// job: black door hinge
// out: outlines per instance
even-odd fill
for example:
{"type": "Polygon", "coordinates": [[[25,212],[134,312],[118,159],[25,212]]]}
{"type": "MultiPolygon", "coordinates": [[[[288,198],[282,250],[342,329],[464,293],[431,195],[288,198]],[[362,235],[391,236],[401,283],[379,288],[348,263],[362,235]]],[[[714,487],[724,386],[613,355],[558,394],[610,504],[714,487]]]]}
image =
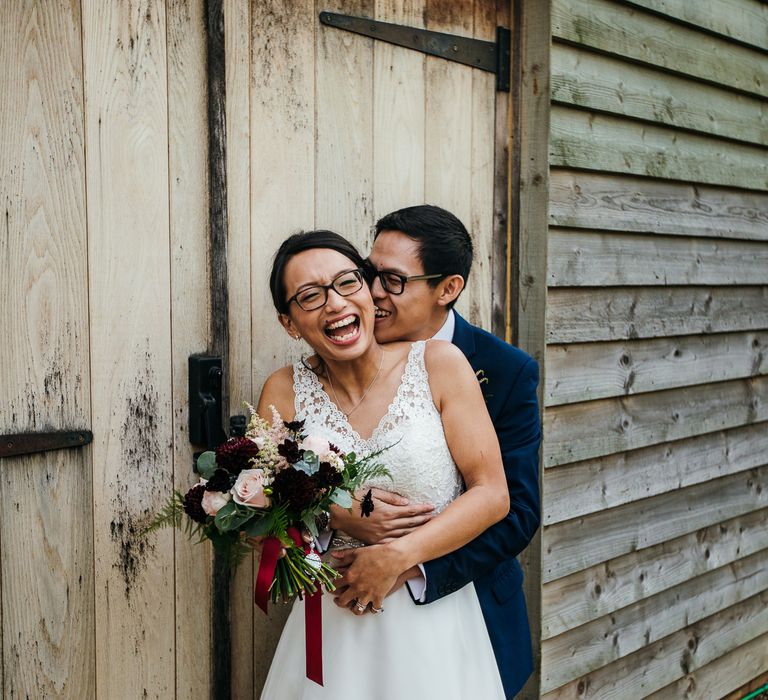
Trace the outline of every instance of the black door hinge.
{"type": "Polygon", "coordinates": [[[496,91],[510,92],[510,57],[511,33],[509,29],[497,27],[497,42],[493,42],[357,17],[322,11],[319,16],[322,24],[362,35],[466,65],[496,74],[496,91]]]}
{"type": "Polygon", "coordinates": [[[79,447],[91,443],[93,438],[92,432],[88,430],[80,430],[78,431],[66,431],[13,434],[4,435],[0,436],[0,458],[9,457],[65,448],[79,447]]]}

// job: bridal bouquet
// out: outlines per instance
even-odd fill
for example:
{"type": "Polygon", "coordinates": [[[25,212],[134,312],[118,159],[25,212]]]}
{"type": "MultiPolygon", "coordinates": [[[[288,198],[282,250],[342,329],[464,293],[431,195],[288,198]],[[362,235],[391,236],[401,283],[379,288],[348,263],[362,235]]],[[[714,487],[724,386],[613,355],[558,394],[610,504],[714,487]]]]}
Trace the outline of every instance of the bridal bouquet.
{"type": "Polygon", "coordinates": [[[389,475],[387,470],[375,461],[379,452],[360,459],[353,453],[346,454],[324,439],[304,432],[304,421],[285,422],[272,406],[272,425],[262,419],[249,404],[250,420],[244,437],[229,439],[214,451],[204,452],[197,461],[197,471],[203,478],[184,495],[177,491],[148,527],[150,531],[167,525],[182,528],[192,537],[207,540],[235,566],[251,551],[249,537],[264,538],[255,594],[256,602],[266,612],[267,600],[288,602],[295,597],[312,596],[323,588],[334,591],[333,581],[339,574],[321,559],[311,544],[305,544],[301,531],[306,531],[316,538],[318,534],[317,521],[333,503],[349,509],[352,504],[352,494],[371,478],[389,475]]]}

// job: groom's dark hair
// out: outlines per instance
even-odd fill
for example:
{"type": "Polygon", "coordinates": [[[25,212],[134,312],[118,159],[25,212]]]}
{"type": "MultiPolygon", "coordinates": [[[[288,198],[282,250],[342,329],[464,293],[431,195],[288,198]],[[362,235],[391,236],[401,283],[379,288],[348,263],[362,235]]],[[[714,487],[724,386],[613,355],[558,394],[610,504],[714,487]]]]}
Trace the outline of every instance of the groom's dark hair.
{"type": "MultiPolygon", "coordinates": [[[[388,214],[377,221],[374,238],[384,231],[400,231],[416,241],[418,245],[418,254],[426,274],[462,275],[466,284],[469,275],[473,256],[473,249],[471,237],[465,226],[456,216],[444,209],[433,205],[418,205],[401,209],[388,214]]],[[[427,280],[432,287],[437,286],[441,279],[427,280]]]]}
{"type": "Polygon", "coordinates": [[[364,270],[369,278],[369,264],[360,254],[353,244],[342,236],[330,230],[313,230],[299,232],[290,236],[282,243],[275,256],[270,277],[270,289],[274,306],[279,313],[287,314],[289,309],[286,298],[286,292],[284,282],[284,273],[285,267],[290,259],[297,254],[312,249],[330,249],[338,252],[347,257],[355,266],[364,270]]]}

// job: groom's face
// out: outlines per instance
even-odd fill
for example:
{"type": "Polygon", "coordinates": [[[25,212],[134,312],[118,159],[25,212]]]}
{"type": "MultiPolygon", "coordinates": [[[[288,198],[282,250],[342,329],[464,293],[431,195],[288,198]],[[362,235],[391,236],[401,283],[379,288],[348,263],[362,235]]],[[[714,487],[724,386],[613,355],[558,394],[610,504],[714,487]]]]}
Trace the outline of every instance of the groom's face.
{"type": "MultiPolygon", "coordinates": [[[[400,340],[414,341],[429,338],[435,331],[436,318],[445,313],[445,307],[438,304],[439,290],[424,280],[407,282],[401,295],[392,294],[383,289],[380,279],[375,278],[371,291],[377,309],[374,330],[377,341],[384,343],[400,340]]],[[[406,277],[426,274],[419,256],[419,247],[416,241],[400,231],[383,231],[377,236],[368,259],[378,271],[393,272],[406,277]]]]}

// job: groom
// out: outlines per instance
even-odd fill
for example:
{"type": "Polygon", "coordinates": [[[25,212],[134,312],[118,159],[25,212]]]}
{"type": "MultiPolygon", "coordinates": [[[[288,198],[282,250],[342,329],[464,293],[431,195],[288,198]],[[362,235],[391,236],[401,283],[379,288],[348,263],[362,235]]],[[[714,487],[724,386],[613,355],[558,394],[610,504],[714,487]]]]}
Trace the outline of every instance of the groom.
{"type": "MultiPolygon", "coordinates": [[[[379,342],[436,338],[451,341],[462,350],[477,374],[500,444],[511,502],[509,515],[462,548],[405,573],[397,581],[373,548],[345,550],[336,557],[345,574],[336,593],[339,605],[349,605],[356,591],[377,586],[395,587],[406,580],[415,604],[429,604],[473,581],[475,586],[507,697],[511,698],[521,689],[533,668],[530,634],[522,586],[523,574],[516,557],[529,543],[539,525],[538,453],[541,436],[536,391],[538,380],[538,364],[527,354],[464,320],[452,307],[468,279],[472,258],[472,241],[466,229],[456,216],[436,206],[421,205],[398,210],[378,220],[370,261],[374,269],[372,292],[376,308],[375,336],[379,342]]],[[[369,519],[337,508],[332,514],[332,525],[368,543],[403,535],[432,517],[430,505],[412,504],[395,495],[382,491],[374,492],[374,510],[369,519]]]]}

